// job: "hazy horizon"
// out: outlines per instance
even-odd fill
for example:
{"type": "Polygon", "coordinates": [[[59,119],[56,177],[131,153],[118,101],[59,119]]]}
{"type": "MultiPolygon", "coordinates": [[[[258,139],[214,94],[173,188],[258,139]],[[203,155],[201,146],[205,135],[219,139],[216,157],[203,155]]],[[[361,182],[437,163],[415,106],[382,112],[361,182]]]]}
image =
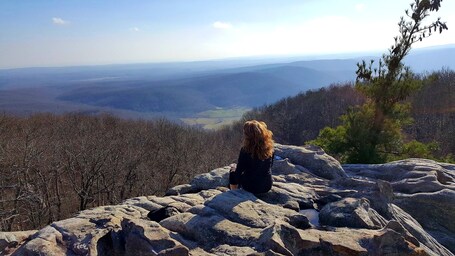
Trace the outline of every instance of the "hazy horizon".
{"type": "MultiPolygon", "coordinates": [[[[285,63],[295,61],[332,60],[342,60],[366,57],[379,57],[385,52],[377,50],[375,51],[365,51],[340,53],[324,54],[313,54],[303,55],[299,54],[291,55],[262,55],[246,56],[232,57],[208,59],[188,60],[151,61],[135,62],[137,61],[125,62],[101,63],[82,64],[54,65],[33,66],[15,67],[0,67],[0,70],[28,69],[41,68],[62,68],[85,67],[112,66],[144,65],[175,64],[185,63],[189,64],[193,63],[214,62],[212,63],[223,62],[240,62],[244,61],[245,65],[237,65],[241,66],[259,65],[269,63],[285,63]],[[249,64],[248,62],[252,62],[254,64],[249,64]]],[[[411,50],[410,55],[417,53],[416,51],[435,49],[444,49],[455,48],[455,44],[445,44],[441,45],[435,45],[423,47],[416,47],[411,50]]]]}

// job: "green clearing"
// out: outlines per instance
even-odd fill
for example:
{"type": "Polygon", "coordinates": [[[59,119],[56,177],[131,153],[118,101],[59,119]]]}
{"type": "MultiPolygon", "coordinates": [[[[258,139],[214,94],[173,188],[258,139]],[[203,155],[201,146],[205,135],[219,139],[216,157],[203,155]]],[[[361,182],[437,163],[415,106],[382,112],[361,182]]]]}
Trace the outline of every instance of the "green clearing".
{"type": "Polygon", "coordinates": [[[250,108],[239,107],[228,109],[218,108],[198,113],[195,117],[185,118],[181,118],[182,121],[187,124],[200,126],[205,129],[217,129],[223,126],[223,125],[227,125],[232,123],[240,119],[244,113],[250,110],[250,108]]]}

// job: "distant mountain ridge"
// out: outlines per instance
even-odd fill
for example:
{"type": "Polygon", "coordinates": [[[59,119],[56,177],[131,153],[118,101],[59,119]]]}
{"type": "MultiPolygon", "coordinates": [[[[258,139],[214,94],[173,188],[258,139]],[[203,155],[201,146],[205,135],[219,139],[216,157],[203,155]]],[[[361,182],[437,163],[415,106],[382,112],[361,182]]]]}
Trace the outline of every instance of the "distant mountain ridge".
{"type": "Polygon", "coordinates": [[[78,88],[67,92],[57,99],[101,106],[106,106],[143,112],[181,111],[198,112],[217,107],[228,108],[235,106],[247,106],[252,107],[274,102],[280,98],[293,95],[303,90],[318,88],[330,83],[340,78],[333,75],[303,67],[291,66],[278,66],[280,67],[251,71],[245,71],[234,73],[217,74],[172,80],[145,82],[136,88],[107,89],[101,86],[78,88]]]}
{"type": "MultiPolygon", "coordinates": [[[[378,59],[378,57],[367,56],[345,59],[328,59],[306,60],[295,58],[253,59],[175,63],[113,65],[85,67],[33,68],[0,70],[0,110],[16,113],[86,111],[90,113],[109,112],[127,117],[150,117],[164,115],[178,117],[191,115],[216,108],[246,107],[250,108],[272,103],[284,97],[295,95],[299,92],[322,87],[337,83],[351,82],[355,79],[356,63],[362,60],[378,59]]],[[[417,49],[411,52],[406,61],[416,72],[439,70],[443,68],[455,69],[455,44],[440,48],[417,49]]]]}

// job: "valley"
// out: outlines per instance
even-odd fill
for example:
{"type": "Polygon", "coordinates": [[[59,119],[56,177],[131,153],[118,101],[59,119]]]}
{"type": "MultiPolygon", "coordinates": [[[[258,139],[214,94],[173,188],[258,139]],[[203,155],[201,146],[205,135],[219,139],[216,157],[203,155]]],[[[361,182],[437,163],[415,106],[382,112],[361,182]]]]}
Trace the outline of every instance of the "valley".
{"type": "MultiPolygon", "coordinates": [[[[59,114],[75,112],[93,115],[108,113],[124,118],[141,119],[149,119],[164,117],[177,121],[206,128],[215,128],[239,119],[247,110],[273,103],[283,98],[295,95],[300,92],[316,89],[334,84],[349,84],[355,80],[356,63],[363,59],[367,60],[378,58],[368,56],[345,58],[332,58],[326,56],[319,59],[307,59],[298,57],[207,61],[174,63],[134,64],[71,67],[6,69],[0,70],[0,111],[24,116],[39,112],[47,112],[59,114]]],[[[447,68],[455,68],[455,48],[453,44],[442,48],[417,49],[405,60],[416,73],[447,68]]]]}

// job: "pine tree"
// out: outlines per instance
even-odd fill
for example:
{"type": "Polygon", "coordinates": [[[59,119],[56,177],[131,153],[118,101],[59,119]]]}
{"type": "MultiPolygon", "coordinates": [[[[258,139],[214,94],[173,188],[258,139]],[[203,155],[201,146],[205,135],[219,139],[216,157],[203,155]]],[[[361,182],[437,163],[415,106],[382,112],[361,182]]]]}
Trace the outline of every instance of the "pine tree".
{"type": "Polygon", "coordinates": [[[358,64],[356,88],[366,96],[368,100],[366,104],[349,110],[347,114],[342,116],[342,125],[336,128],[324,128],[316,140],[311,142],[323,147],[330,153],[338,155],[346,162],[355,163],[378,163],[386,161],[401,153],[404,144],[401,128],[412,121],[409,114],[410,106],[402,102],[420,87],[419,79],[413,74],[409,68],[404,66],[403,61],[415,43],[420,41],[436,32],[441,32],[448,29],[446,23],[440,21],[440,18],[430,24],[424,25],[423,22],[431,13],[439,10],[442,0],[415,0],[405,12],[405,16],[400,18],[399,27],[399,35],[394,38],[395,43],[390,48],[388,53],[384,54],[377,64],[372,60],[368,63],[364,61],[358,64]]]}

